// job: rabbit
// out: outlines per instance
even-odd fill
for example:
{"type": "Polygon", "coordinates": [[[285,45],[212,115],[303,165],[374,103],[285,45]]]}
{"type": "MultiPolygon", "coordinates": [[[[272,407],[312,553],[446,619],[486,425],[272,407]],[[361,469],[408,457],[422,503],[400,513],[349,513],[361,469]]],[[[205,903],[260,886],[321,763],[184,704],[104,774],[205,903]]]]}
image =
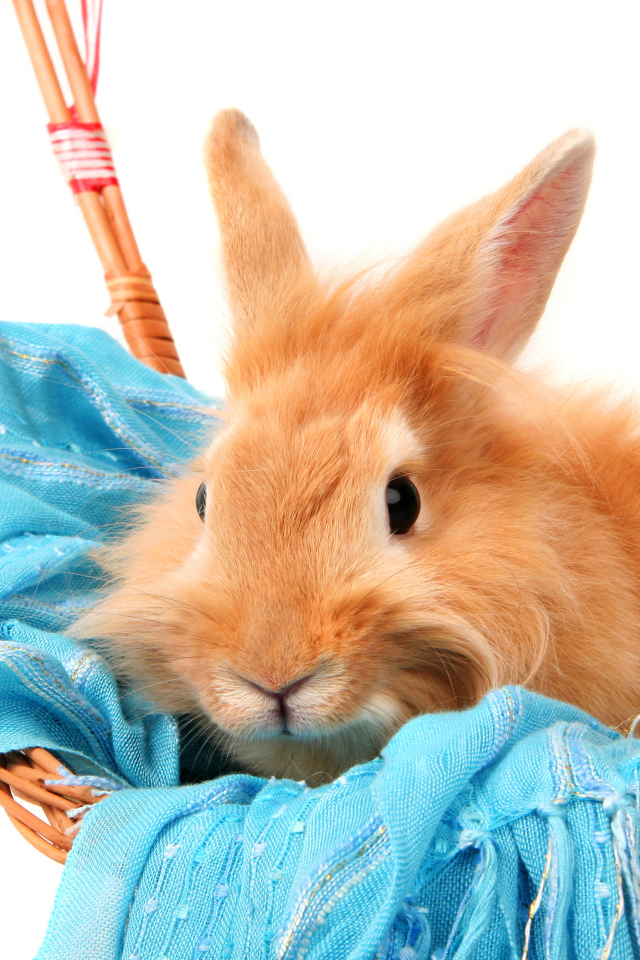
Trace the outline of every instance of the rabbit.
{"type": "Polygon", "coordinates": [[[182,476],[166,482],[156,500],[141,510],[125,538],[107,549],[102,560],[111,583],[104,596],[71,630],[78,640],[99,642],[117,675],[147,691],[157,709],[199,718],[208,737],[250,773],[322,783],[377,755],[400,726],[418,714],[468,708],[493,687],[515,683],[576,705],[609,725],[620,726],[640,711],[640,415],[634,400],[613,403],[607,392],[557,388],[513,365],[535,328],[583,212],[591,175],[595,141],[589,132],[572,130],[549,145],[506,186],[445,220],[403,261],[386,270],[321,281],[312,268],[290,207],[261,154],[257,133],[243,113],[229,109],[216,116],[205,146],[206,166],[218,219],[234,329],[225,364],[228,404],[222,427],[182,476]]]}

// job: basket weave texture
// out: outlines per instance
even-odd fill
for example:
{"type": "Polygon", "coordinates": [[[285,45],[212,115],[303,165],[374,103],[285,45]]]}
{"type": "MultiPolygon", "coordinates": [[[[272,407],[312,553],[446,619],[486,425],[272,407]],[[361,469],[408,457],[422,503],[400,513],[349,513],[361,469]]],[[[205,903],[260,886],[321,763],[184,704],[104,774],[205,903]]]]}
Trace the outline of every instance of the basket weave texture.
{"type": "Polygon", "coordinates": [[[0,804],[5,810],[10,820],[23,837],[37,849],[58,863],[64,864],[73,841],[73,836],[80,827],[82,813],[86,807],[100,801],[103,796],[97,796],[91,788],[84,786],[70,786],[63,782],[69,773],[52,754],[41,748],[32,748],[24,751],[18,751],[0,756],[0,804]],[[47,818],[48,823],[41,819],[17,801],[40,806],[47,818]]]}
{"type": "MultiPolygon", "coordinates": [[[[148,270],[142,260],[115,175],[103,186],[90,185],[74,191],[104,270],[111,303],[108,314],[118,314],[129,349],[140,361],[158,372],[185,376],[164,311],[148,270]]],[[[33,748],[0,756],[0,803],[21,835],[37,849],[59,863],[64,863],[80,824],[83,810],[101,799],[89,786],[70,786],[62,781],[70,774],[51,753],[41,748],[33,748]],[[18,801],[40,806],[48,822],[43,821],[18,801]]],[[[72,126],[80,122],[103,131],[94,98],[99,58],[99,17],[95,42],[97,59],[90,79],[79,51],[64,0],[46,0],[47,10],[74,100],[73,107],[68,107],[32,0],[14,0],[14,6],[50,120],[49,126],[72,126]]]]}

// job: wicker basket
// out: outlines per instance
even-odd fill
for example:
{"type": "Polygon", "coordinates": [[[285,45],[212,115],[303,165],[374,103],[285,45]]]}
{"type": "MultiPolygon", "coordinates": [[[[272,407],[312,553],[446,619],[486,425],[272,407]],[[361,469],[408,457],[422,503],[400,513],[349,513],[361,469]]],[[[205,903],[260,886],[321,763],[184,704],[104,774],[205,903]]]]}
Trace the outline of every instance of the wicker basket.
{"type": "Polygon", "coordinates": [[[80,827],[82,814],[88,806],[98,802],[104,797],[96,794],[91,788],[84,786],[69,786],[61,782],[70,772],[49,752],[40,748],[34,748],[0,755],[0,804],[5,810],[10,820],[23,837],[37,849],[55,861],[64,864],[73,841],[73,837],[80,827]],[[18,800],[40,807],[47,818],[48,823],[21,805],[18,800]]]}
{"type": "MultiPolygon", "coordinates": [[[[115,174],[94,98],[97,70],[90,80],[79,51],[64,0],[46,0],[46,5],[74,100],[73,108],[67,106],[32,0],[14,0],[14,5],[50,120],[49,133],[69,129],[100,137],[101,152],[108,155],[112,173],[107,179],[70,182],[102,264],[111,303],[108,314],[118,314],[130,351],[142,362],[156,370],[185,377],[164,312],[148,271],[141,258],[115,174]]],[[[17,830],[37,849],[59,863],[65,862],[86,807],[102,800],[88,787],[57,785],[69,772],[45,749],[32,748],[0,756],[0,804],[17,830]],[[40,807],[46,820],[25,808],[21,802],[40,807]]],[[[99,19],[95,41],[99,43],[99,19]]]]}

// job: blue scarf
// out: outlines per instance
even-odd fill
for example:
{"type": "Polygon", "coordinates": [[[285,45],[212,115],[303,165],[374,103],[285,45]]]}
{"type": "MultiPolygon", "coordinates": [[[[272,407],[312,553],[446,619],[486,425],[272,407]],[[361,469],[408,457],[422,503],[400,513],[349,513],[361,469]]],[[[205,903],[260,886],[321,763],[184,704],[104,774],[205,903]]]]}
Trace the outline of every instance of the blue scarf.
{"type": "Polygon", "coordinates": [[[181,786],[179,730],[172,717],[145,714],[121,692],[97,655],[74,646],[61,632],[91,600],[99,575],[88,551],[122,527],[124,507],[151,495],[161,480],[177,472],[211,433],[210,401],[182,380],[145,369],[102,331],[72,326],[1,324],[0,346],[0,752],[37,745],[53,750],[83,783],[110,795],[88,811],[68,859],[39,960],[255,960],[472,960],[575,958],[610,960],[640,956],[638,818],[640,743],[619,735],[575,708],[513,687],[494,691],[472,710],[416,718],[402,728],[377,759],[316,790],[292,781],[266,780],[238,773],[181,786]]]}

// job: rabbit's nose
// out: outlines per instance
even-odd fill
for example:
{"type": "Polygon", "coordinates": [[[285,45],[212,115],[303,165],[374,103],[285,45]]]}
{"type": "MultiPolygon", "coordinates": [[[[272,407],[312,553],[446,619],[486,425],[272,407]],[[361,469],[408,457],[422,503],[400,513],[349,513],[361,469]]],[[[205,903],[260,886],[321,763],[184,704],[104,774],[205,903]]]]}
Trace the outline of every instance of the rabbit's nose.
{"type": "Polygon", "coordinates": [[[278,700],[283,707],[286,699],[306,685],[314,674],[310,674],[297,679],[289,684],[276,689],[270,688],[249,680],[247,682],[262,693],[270,697],[278,700]]]}

